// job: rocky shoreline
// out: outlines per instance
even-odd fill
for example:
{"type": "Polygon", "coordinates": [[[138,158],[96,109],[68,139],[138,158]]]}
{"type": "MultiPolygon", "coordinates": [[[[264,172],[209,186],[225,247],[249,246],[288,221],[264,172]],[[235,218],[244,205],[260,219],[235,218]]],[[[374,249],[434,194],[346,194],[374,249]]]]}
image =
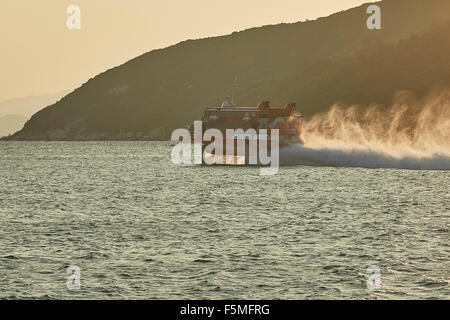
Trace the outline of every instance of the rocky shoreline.
{"type": "Polygon", "coordinates": [[[103,133],[81,134],[75,134],[71,135],[61,129],[50,133],[34,134],[23,134],[22,132],[18,132],[12,135],[0,138],[0,141],[169,141],[170,136],[162,133],[158,134],[146,133],[135,133],[131,132],[119,133],[103,133]]]}

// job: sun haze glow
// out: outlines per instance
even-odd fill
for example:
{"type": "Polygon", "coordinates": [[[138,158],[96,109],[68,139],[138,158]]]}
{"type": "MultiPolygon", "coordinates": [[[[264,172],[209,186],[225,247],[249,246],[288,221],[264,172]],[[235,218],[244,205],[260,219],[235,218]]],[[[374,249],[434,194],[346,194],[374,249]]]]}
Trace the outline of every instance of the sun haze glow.
{"type": "Polygon", "coordinates": [[[95,75],[153,49],[164,47],[185,40],[227,34],[252,27],[285,22],[294,22],[324,16],[359,5],[365,2],[361,0],[252,0],[240,1],[194,0],[189,2],[178,0],[155,1],[133,0],[44,0],[36,1],[14,0],[3,0],[0,15],[1,44],[0,75],[0,101],[16,97],[54,92],[67,89],[74,89],[95,75]],[[68,30],[66,26],[67,15],[66,10],[72,3],[81,7],[81,30],[68,30]]]}

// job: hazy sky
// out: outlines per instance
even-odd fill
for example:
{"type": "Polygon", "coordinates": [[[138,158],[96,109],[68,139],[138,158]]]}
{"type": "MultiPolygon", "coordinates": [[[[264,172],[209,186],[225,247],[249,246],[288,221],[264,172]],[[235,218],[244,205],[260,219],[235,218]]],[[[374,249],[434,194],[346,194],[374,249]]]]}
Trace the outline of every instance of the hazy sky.
{"type": "Polygon", "coordinates": [[[51,93],[67,89],[74,89],[95,75],[150,50],[167,46],[183,40],[226,34],[251,27],[316,18],[373,1],[355,0],[165,0],[2,0],[0,6],[0,101],[35,94],[51,93]],[[81,7],[81,30],[68,30],[66,26],[67,15],[66,10],[71,3],[81,7]]]}

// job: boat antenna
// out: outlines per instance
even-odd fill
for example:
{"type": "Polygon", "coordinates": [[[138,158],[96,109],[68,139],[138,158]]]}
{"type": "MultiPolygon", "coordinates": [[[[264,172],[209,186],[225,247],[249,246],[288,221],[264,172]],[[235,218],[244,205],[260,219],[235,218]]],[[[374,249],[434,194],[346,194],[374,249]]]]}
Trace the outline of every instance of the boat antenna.
{"type": "Polygon", "coordinates": [[[232,94],[231,96],[229,95],[226,96],[226,100],[222,103],[221,108],[226,107],[235,107],[234,99],[235,97],[238,84],[237,83],[237,78],[235,78],[235,81],[233,87],[232,94]]]}

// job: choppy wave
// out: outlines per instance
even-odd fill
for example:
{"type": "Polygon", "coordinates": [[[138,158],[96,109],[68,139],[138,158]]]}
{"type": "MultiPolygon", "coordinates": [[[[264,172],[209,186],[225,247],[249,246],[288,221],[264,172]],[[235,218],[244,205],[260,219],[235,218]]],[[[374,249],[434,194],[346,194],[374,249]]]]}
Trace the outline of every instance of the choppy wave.
{"type": "MultiPolygon", "coordinates": [[[[285,167],[273,176],[260,176],[252,166],[176,166],[170,160],[171,148],[167,142],[6,142],[0,143],[0,226],[0,299],[227,299],[231,297],[239,299],[449,299],[448,185],[450,171],[380,170],[300,166],[285,167]],[[367,288],[368,266],[380,267],[382,288],[373,291],[367,288]],[[69,290],[67,267],[76,265],[81,270],[81,290],[69,290]]],[[[337,161],[339,153],[305,148],[286,150],[313,159],[337,161]]],[[[340,151],[347,162],[350,153],[340,151]]]]}

